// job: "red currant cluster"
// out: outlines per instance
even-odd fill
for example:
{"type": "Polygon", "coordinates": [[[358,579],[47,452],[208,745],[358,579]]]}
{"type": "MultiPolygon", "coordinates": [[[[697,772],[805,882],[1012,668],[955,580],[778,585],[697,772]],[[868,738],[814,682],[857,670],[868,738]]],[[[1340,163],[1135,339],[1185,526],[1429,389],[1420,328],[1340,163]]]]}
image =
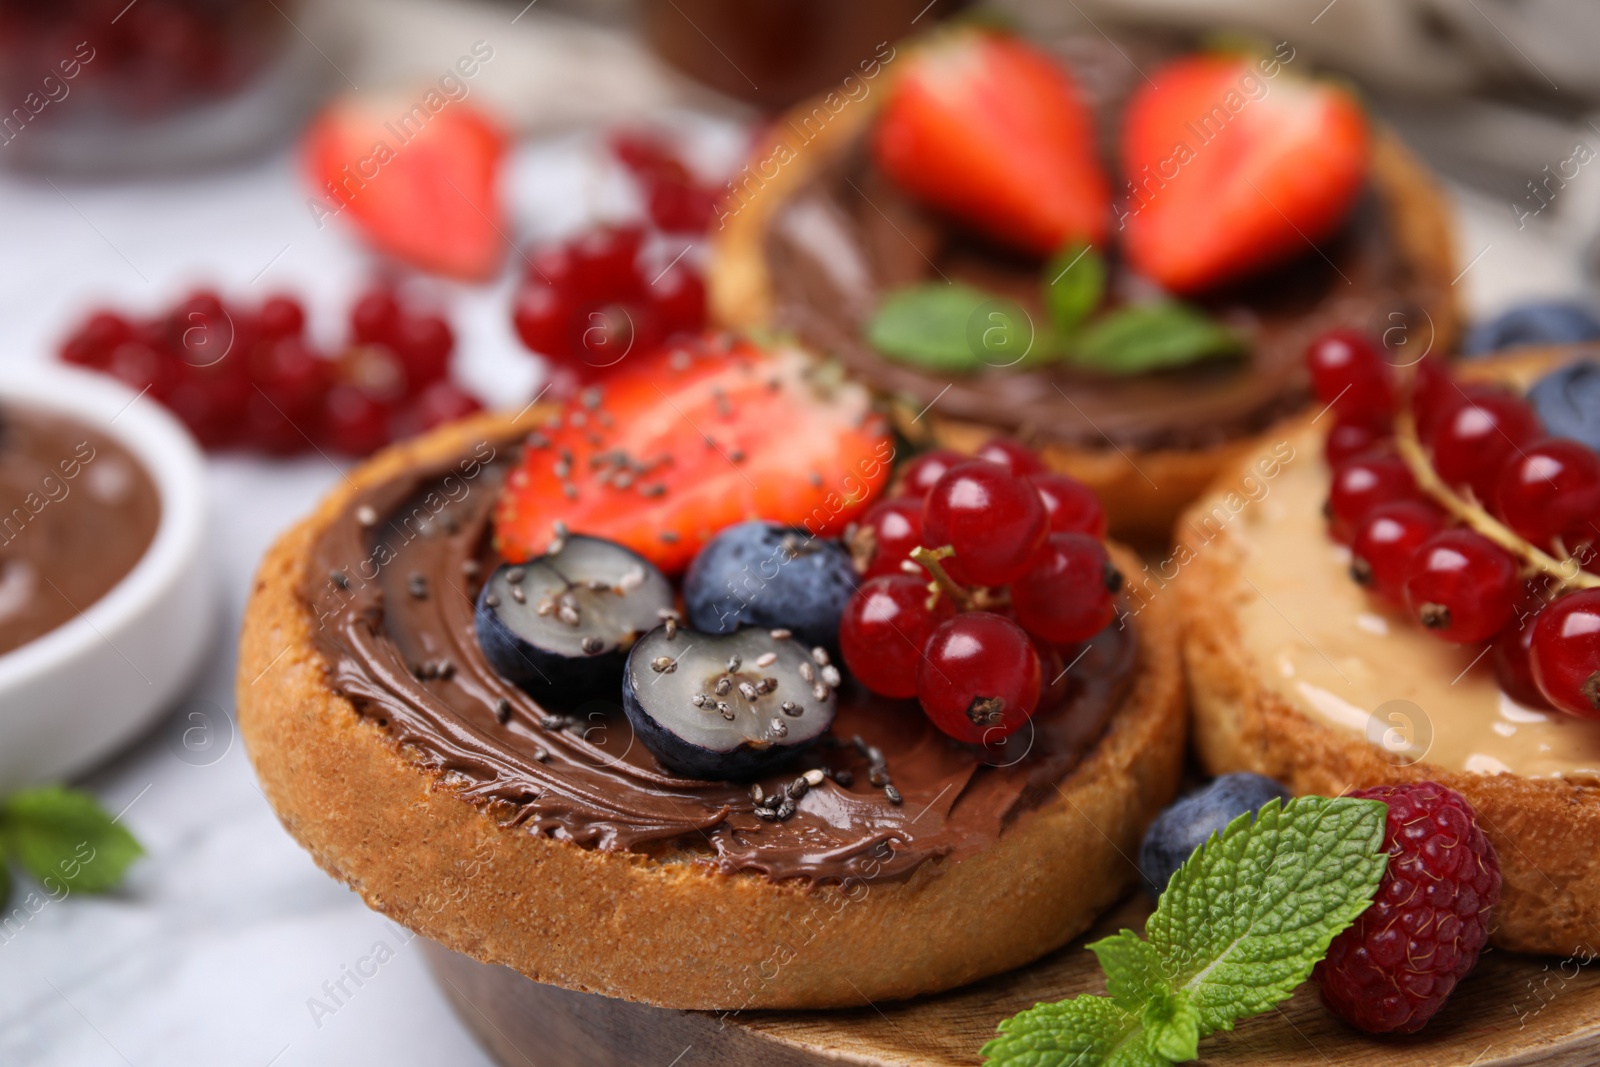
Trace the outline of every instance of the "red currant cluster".
{"type": "Polygon", "coordinates": [[[665,138],[650,131],[620,131],[612,136],[610,146],[614,155],[630,172],[640,187],[647,214],[656,227],[666,232],[700,233],[709,228],[719,191],[699,182],[683,162],[670,148],[665,138]]]}
{"type": "Polygon", "coordinates": [[[682,259],[654,266],[643,253],[645,229],[632,226],[601,228],[535,252],[514,301],[513,319],[518,335],[529,348],[551,359],[556,394],[568,393],[619,365],[631,351],[648,352],[674,334],[697,332],[703,327],[706,315],[704,286],[698,273],[682,259]]]}
{"type": "Polygon", "coordinates": [[[1333,473],[1327,509],[1331,537],[1352,547],[1352,576],[1382,598],[1404,608],[1437,636],[1462,645],[1491,641],[1497,680],[1518,701],[1600,719],[1600,580],[1592,576],[1600,534],[1600,456],[1576,441],[1546,437],[1538,415],[1524,399],[1502,386],[1455,381],[1441,363],[1425,358],[1415,368],[1406,409],[1400,413],[1401,389],[1395,375],[1367,337],[1337,330],[1315,340],[1307,352],[1314,390],[1337,414],[1324,453],[1333,473]],[[1409,462],[1395,431],[1397,411],[1415,428],[1415,457],[1409,462]]]}
{"type": "Polygon", "coordinates": [[[1120,578],[1102,544],[1107,522],[1095,494],[1070,477],[1047,470],[1038,455],[1013,440],[997,437],[971,457],[944,450],[926,452],[909,463],[899,478],[897,494],[873,506],[847,536],[863,582],[846,607],[840,622],[840,649],[853,675],[872,692],[892,698],[917,698],[934,725],[960,741],[982,744],[998,742],[1065,695],[1064,666],[1075,645],[1094,636],[1111,621],[1120,578]]]}
{"type": "Polygon", "coordinates": [[[318,447],[363,456],[386,444],[481,409],[479,402],[449,379],[455,337],[442,317],[404,307],[391,289],[376,289],[357,300],[351,314],[351,340],[335,359],[316,350],[305,335],[305,310],[293,297],[273,296],[256,308],[224,303],[214,292],[196,291],[165,314],[138,320],[107,311],[94,312],[63,344],[62,360],[109,374],[171,408],[207,448],[243,447],[283,456],[318,447]]]}

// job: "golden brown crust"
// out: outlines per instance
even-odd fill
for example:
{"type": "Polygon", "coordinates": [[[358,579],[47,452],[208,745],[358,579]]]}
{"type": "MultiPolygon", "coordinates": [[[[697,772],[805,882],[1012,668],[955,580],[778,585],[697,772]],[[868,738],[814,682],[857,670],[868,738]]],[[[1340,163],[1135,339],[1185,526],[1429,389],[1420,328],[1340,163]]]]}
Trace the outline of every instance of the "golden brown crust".
{"type": "MultiPolygon", "coordinates": [[[[777,210],[859,135],[890,88],[885,84],[879,91],[847,107],[798,148],[788,144],[793,123],[774,122],[770,140],[759,143],[745,172],[756,175],[737,187],[712,237],[712,254],[707,280],[712,318],[731,329],[762,329],[772,321],[774,298],[764,247],[767,230],[777,210]],[[773,159],[787,160],[774,168],[773,159]]],[[[1092,448],[1041,444],[1040,450],[1051,466],[1084,481],[1100,497],[1115,535],[1138,543],[1165,542],[1180,512],[1253,443],[1247,437],[1197,449],[1092,448]]],[[[1440,186],[1425,166],[1390,131],[1378,129],[1372,143],[1371,179],[1396,226],[1394,237],[1400,258],[1412,267],[1426,296],[1420,303],[1427,322],[1415,324],[1421,344],[1439,352],[1451,352],[1461,323],[1452,282],[1455,261],[1448,203],[1440,186]]],[[[895,412],[898,426],[911,440],[969,451],[995,433],[995,426],[932,415],[912,421],[913,412],[895,412]]],[[[813,101],[798,106],[797,115],[810,115],[813,101]]]]}
{"type": "MultiPolygon", "coordinates": [[[[1600,881],[1595,878],[1595,855],[1600,852],[1600,787],[1557,779],[1454,772],[1425,761],[1405,766],[1385,759],[1382,748],[1310,718],[1279,696],[1263,680],[1269,666],[1256,661],[1244,644],[1239,616],[1232,610],[1242,589],[1239,546],[1224,531],[1206,545],[1180,536],[1193,557],[1177,586],[1184,624],[1184,654],[1190,682],[1194,744],[1203,766],[1212,774],[1251,771],[1279,779],[1296,793],[1331,795],[1370,785],[1435,780],[1459,791],[1473,804],[1502,864],[1504,895],[1494,914],[1493,944],[1512,950],[1567,955],[1581,946],[1600,946],[1600,881]]],[[[1460,369],[1464,377],[1502,379],[1524,384],[1566,356],[1561,351],[1531,350],[1513,357],[1467,364],[1460,369]]],[[[1212,500],[1199,501],[1179,527],[1180,535],[1198,528],[1212,500]]],[[[1217,485],[1226,486],[1245,469],[1225,471],[1217,485]]]]}
{"type": "Polygon", "coordinates": [[[474,442],[511,431],[511,420],[487,415],[389,450],[362,468],[274,546],[261,566],[245,618],[238,678],[238,720],[265,793],[286,826],[326,871],[354,887],[371,907],[459,952],[515,968],[534,980],[682,1009],[830,1008],[945,989],[1031,961],[1079,933],[1137,877],[1130,862],[1144,828],[1174,792],[1184,745],[1184,712],[1175,605],[1142,613],[1140,674],[1106,736],[1052,798],[1018,817],[992,849],[956,864],[927,864],[908,881],[812,891],[748,874],[728,875],[702,864],[596,851],[504,826],[398,751],[386,733],[331,689],[310,635],[316,620],[299,595],[312,542],[359,489],[425,460],[449,457],[474,442]]]}

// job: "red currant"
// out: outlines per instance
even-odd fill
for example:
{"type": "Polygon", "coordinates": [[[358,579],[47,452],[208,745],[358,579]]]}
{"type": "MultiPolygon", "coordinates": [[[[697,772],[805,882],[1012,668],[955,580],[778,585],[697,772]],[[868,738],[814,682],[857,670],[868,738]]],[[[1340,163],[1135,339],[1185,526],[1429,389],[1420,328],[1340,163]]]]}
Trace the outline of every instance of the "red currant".
{"type": "Polygon", "coordinates": [[[581,300],[599,302],[630,299],[642,294],[647,280],[639,276],[637,261],[644,234],[640,227],[608,227],[590,231],[580,237],[570,246],[573,259],[572,285],[574,294],[581,300]]]}
{"type": "Polygon", "coordinates": [[[1600,512],[1600,457],[1577,441],[1548,438],[1533,442],[1511,457],[1501,471],[1493,500],[1498,514],[1518,535],[1540,547],[1547,547],[1559,536],[1571,547],[1584,533],[1585,520],[1600,512]]]}
{"type": "Polygon", "coordinates": [[[302,305],[291,296],[277,295],[267,299],[263,304],[258,315],[259,328],[263,336],[270,339],[286,337],[299,337],[304,330],[305,314],[302,305]]]}
{"type": "Polygon", "coordinates": [[[1050,531],[1056,533],[1083,533],[1102,540],[1107,533],[1107,519],[1098,497],[1084,484],[1069,476],[1054,471],[1029,475],[1027,479],[1036,489],[1045,508],[1050,531]]]}
{"type": "Polygon", "coordinates": [[[917,670],[928,640],[938,626],[956,614],[947,597],[938,596],[931,611],[927,606],[929,590],[927,581],[909,574],[883,575],[864,582],[848,602],[839,622],[840,650],[852,675],[873,693],[892,698],[909,698],[917,695],[917,670]]]}
{"type": "Polygon", "coordinates": [[[117,346],[133,337],[133,328],[122,316],[106,311],[93,313],[84,325],[64,343],[60,355],[65,362],[102,370],[109,364],[112,352],[117,346]]]}
{"type": "Polygon", "coordinates": [[[355,341],[365,344],[390,343],[401,316],[400,307],[393,291],[386,289],[376,289],[361,296],[352,307],[350,318],[352,336],[355,341]]]}
{"type": "Polygon", "coordinates": [[[864,515],[850,537],[850,547],[858,569],[864,578],[906,573],[901,565],[908,560],[910,551],[921,545],[924,504],[919,498],[891,498],[874,504],[864,515]]]}
{"type": "Polygon", "coordinates": [[[1341,414],[1354,417],[1372,417],[1390,414],[1394,407],[1394,390],[1389,369],[1370,340],[1358,331],[1336,328],[1316,338],[1307,349],[1307,360],[1316,397],[1323,405],[1331,405],[1341,414]]]}
{"type": "Polygon", "coordinates": [[[966,612],[940,624],[927,641],[917,669],[917,695],[925,713],[938,728],[958,740],[980,744],[996,742],[1011,734],[1030,718],[1038,706],[1042,685],[1042,671],[1036,649],[1026,633],[1012,621],[990,612],[966,612]]]}
{"type": "Polygon", "coordinates": [[[1435,358],[1425,358],[1417,363],[1413,380],[1411,404],[1419,435],[1424,441],[1429,438],[1439,415],[1452,399],[1461,395],[1443,361],[1435,358]]]}
{"type": "Polygon", "coordinates": [[[1011,587],[1012,606],[1019,624],[1033,636],[1059,645],[1087,640],[1105,628],[1115,615],[1114,595],[1122,586],[1122,576],[1115,568],[1101,542],[1083,533],[1054,533],[1024,576],[1011,587]]]}
{"type": "Polygon", "coordinates": [[[1324,453],[1325,461],[1330,468],[1336,467],[1347,459],[1381,445],[1392,436],[1392,426],[1387,418],[1352,418],[1340,416],[1329,432],[1325,442],[1324,453]]]}
{"type": "Polygon", "coordinates": [[[699,275],[681,262],[668,267],[650,286],[649,297],[661,324],[663,335],[699,332],[704,325],[706,314],[706,302],[704,285],[699,275]]]}
{"type": "Polygon", "coordinates": [[[329,444],[338,451],[352,456],[364,456],[389,443],[389,407],[361,388],[341,383],[328,391],[324,407],[323,431],[329,444]]]}
{"type": "Polygon", "coordinates": [[[1435,469],[1442,480],[1451,485],[1469,487],[1480,502],[1491,503],[1498,475],[1510,456],[1540,434],[1541,428],[1537,415],[1525,401],[1508,393],[1471,386],[1465,393],[1446,403],[1439,415],[1428,440],[1435,469]]]}
{"type": "Polygon", "coordinates": [[[332,369],[329,362],[314,353],[297,337],[286,337],[279,340],[259,345],[254,350],[249,368],[250,379],[292,418],[310,416],[320,405],[329,383],[332,369]]]}
{"type": "Polygon", "coordinates": [[[1492,665],[1497,682],[1502,691],[1519,703],[1534,708],[1550,707],[1533,676],[1531,657],[1531,644],[1538,613],[1544,603],[1531,594],[1517,610],[1512,620],[1495,638],[1491,655],[1492,665]]]}
{"type": "Polygon", "coordinates": [[[1600,719],[1600,589],[1588,589],[1563,595],[1544,608],[1533,627],[1530,655],[1533,676],[1541,692],[1557,708],[1583,718],[1600,719]]]}
{"type": "Polygon", "coordinates": [[[923,523],[923,543],[929,547],[950,546],[956,555],[944,561],[950,576],[958,582],[982,586],[1004,586],[1023,576],[1049,531],[1044,506],[1033,486],[993,463],[979,460],[959,464],[946,471],[928,494],[923,523]]]}
{"type": "Polygon", "coordinates": [[[646,209],[652,221],[663,231],[677,233],[705,231],[713,216],[717,200],[716,191],[692,183],[661,179],[647,184],[646,209]]]}
{"type": "Polygon", "coordinates": [[[321,411],[303,421],[294,420],[262,392],[252,389],[246,398],[244,408],[244,423],[240,432],[242,439],[259,450],[272,455],[291,455],[309,448],[308,435],[314,436],[320,432],[321,411]]]}
{"type": "Polygon", "coordinates": [[[153,398],[164,400],[181,378],[182,364],[167,352],[143,340],[130,340],[118,345],[112,352],[107,367],[109,373],[137,391],[147,390],[153,398]]]}
{"type": "Polygon", "coordinates": [[[1479,534],[1461,527],[1442,530],[1421,544],[1412,556],[1405,583],[1406,601],[1413,615],[1437,636],[1453,643],[1466,644],[1482,642],[1496,635],[1510,620],[1521,585],[1516,562],[1508,553],[1479,534]]]}
{"type": "Polygon", "coordinates": [[[1371,508],[1356,525],[1352,548],[1351,572],[1356,581],[1390,602],[1405,606],[1405,583],[1413,555],[1418,547],[1444,527],[1444,516],[1438,509],[1420,500],[1396,500],[1371,508]]]}
{"type": "Polygon", "coordinates": [[[558,289],[531,277],[517,293],[514,301],[513,322],[520,339],[530,350],[549,357],[564,358],[567,354],[567,332],[570,310],[558,289]]]}
{"type": "Polygon", "coordinates": [[[414,395],[430,384],[448,377],[451,357],[455,344],[453,332],[447,322],[439,315],[404,316],[395,327],[392,345],[406,371],[408,390],[414,395]]]}
{"type": "Polygon", "coordinates": [[[970,457],[948,449],[935,449],[918,454],[906,463],[900,474],[900,493],[907,496],[922,498],[951,467],[969,461],[970,457]]]}
{"type": "Polygon", "coordinates": [[[1350,543],[1361,520],[1376,506],[1396,500],[1416,498],[1418,491],[1413,476],[1403,460],[1390,452],[1373,450],[1347,460],[1334,470],[1327,507],[1331,536],[1341,543],[1350,543]]]}
{"type": "Polygon", "coordinates": [[[403,399],[407,392],[406,371],[398,357],[390,348],[380,345],[358,345],[345,350],[335,363],[334,374],[340,383],[355,387],[382,404],[391,405],[403,399]]]}
{"type": "Polygon", "coordinates": [[[984,443],[974,454],[974,458],[985,460],[1000,465],[1013,475],[1024,476],[1044,473],[1048,469],[1036,452],[1011,437],[997,436],[984,443]]]}
{"type": "Polygon", "coordinates": [[[482,404],[472,395],[450,380],[441,380],[426,386],[421,393],[405,407],[395,414],[390,425],[390,439],[398,440],[414,436],[444,424],[482,411],[482,404]]]}

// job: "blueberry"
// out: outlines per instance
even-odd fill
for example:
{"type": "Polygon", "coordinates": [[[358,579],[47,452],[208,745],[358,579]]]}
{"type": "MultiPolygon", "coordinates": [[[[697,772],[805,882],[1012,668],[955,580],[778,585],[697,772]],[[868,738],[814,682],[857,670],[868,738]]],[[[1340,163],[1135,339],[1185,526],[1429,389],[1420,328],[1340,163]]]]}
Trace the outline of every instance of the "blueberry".
{"type": "Polygon", "coordinates": [[[1462,345],[1462,353],[1471,357],[1517,346],[1567,344],[1600,339],[1600,321],[1591,310],[1580,304],[1561,302],[1539,302],[1516,306],[1484,322],[1478,323],[1469,330],[1462,345]]]}
{"type": "Polygon", "coordinates": [[[855,588],[857,577],[846,549],[838,542],[817,540],[804,531],[758,521],[734,525],[722,531],[703,548],[687,572],[683,590],[688,619],[694,629],[708,633],[728,633],[740,626],[789,629],[806,644],[836,648],[839,619],[855,588]]]}
{"type": "Polygon", "coordinates": [[[1535,383],[1527,395],[1549,435],[1577,440],[1592,449],[1600,450],[1600,362],[1584,360],[1571,363],[1548,374],[1535,383]]]}
{"type": "Polygon", "coordinates": [[[839,681],[822,650],[809,648],[796,637],[780,637],[765,629],[748,628],[718,636],[665,626],[646,635],[631,650],[623,677],[623,707],[638,739],[669,769],[691,777],[718,780],[746,778],[780,766],[811,746],[831,727],[837,706],[832,683],[839,681]]]}
{"type": "Polygon", "coordinates": [[[672,585],[650,562],[625,547],[594,537],[569,536],[558,550],[523,564],[503,564],[486,582],[478,598],[474,622],[480,646],[495,670],[536,696],[569,704],[598,695],[614,696],[626,658],[638,637],[662,624],[663,614],[673,608],[672,585]]]}
{"type": "Polygon", "coordinates": [[[1281,784],[1269,778],[1251,773],[1236,773],[1219,777],[1205,787],[1178,800],[1162,812],[1148,829],[1140,847],[1139,866],[1147,890],[1153,898],[1158,897],[1172,876],[1199,846],[1241,814],[1257,811],[1272,798],[1288,799],[1290,794],[1281,784]]]}

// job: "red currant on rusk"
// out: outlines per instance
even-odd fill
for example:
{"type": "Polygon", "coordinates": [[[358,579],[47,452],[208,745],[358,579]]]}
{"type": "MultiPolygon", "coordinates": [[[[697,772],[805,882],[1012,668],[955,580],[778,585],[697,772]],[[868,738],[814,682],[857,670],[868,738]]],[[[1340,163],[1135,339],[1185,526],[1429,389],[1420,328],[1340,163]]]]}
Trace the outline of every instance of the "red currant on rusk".
{"type": "Polygon", "coordinates": [[[1011,473],[1017,475],[1028,475],[1044,473],[1047,469],[1041,458],[1032,449],[1009,437],[997,436],[984,443],[974,454],[974,458],[986,460],[1006,468],[1011,473]]]}
{"type": "Polygon", "coordinates": [[[1307,349],[1307,360],[1315,393],[1320,403],[1333,406],[1342,416],[1363,417],[1386,415],[1394,409],[1394,391],[1389,368],[1368,338],[1355,330],[1335,329],[1316,338],[1307,349]]]}
{"type": "Polygon", "coordinates": [[[1352,548],[1351,572],[1356,581],[1387,600],[1403,606],[1405,602],[1404,586],[1415,549],[1444,527],[1444,517],[1437,508],[1418,500],[1399,500],[1379,505],[1368,512],[1356,525],[1352,548]]]}
{"type": "Polygon", "coordinates": [[[1017,624],[991,612],[965,612],[941,624],[929,638],[918,666],[917,694],[924,711],[939,729],[958,740],[980,744],[997,742],[1021,727],[1037,709],[1042,685],[1042,669],[1033,643],[1017,624]]]}
{"type": "Polygon", "coordinates": [[[1485,641],[1496,635],[1510,620],[1521,585],[1516,561],[1504,550],[1481,535],[1464,528],[1443,529],[1422,543],[1413,555],[1405,583],[1407,607],[1433,634],[1453,643],[1469,644],[1485,641]]]}
{"type": "Polygon", "coordinates": [[[849,546],[858,570],[864,579],[885,575],[906,573],[901,565],[908,560],[910,552],[921,544],[924,505],[922,499],[902,497],[879,501],[868,510],[849,537],[849,546]]]}
{"type": "Polygon", "coordinates": [[[1057,645],[1084,641],[1104,629],[1114,616],[1114,595],[1122,586],[1122,577],[1111,562],[1102,542],[1081,533],[1053,533],[1031,569],[1011,587],[1012,606],[1018,622],[1028,633],[1057,645]]]}
{"type": "Polygon", "coordinates": [[[1516,702],[1534,708],[1549,707],[1549,702],[1539,688],[1533,675],[1531,657],[1531,645],[1537,613],[1519,617],[1514,615],[1513,620],[1495,638],[1491,654],[1491,661],[1496,680],[1501,689],[1516,702]]]}
{"type": "Polygon", "coordinates": [[[1557,708],[1583,718],[1600,719],[1600,589],[1587,589],[1562,595],[1545,608],[1534,625],[1530,651],[1533,676],[1541,692],[1557,708]]]}
{"type": "Polygon", "coordinates": [[[949,545],[955,555],[943,562],[952,579],[960,583],[991,587],[1010,584],[1025,574],[1048,531],[1045,508],[1032,484],[991,462],[974,460],[950,468],[928,493],[923,522],[923,544],[932,548],[949,545]]]}
{"type": "Polygon", "coordinates": [[[1346,460],[1380,445],[1392,436],[1392,427],[1387,418],[1375,418],[1352,419],[1341,416],[1330,430],[1325,442],[1324,459],[1330,468],[1334,468],[1346,460]]]}
{"type": "Polygon", "coordinates": [[[1418,492],[1413,475],[1402,459],[1390,452],[1373,450],[1347,460],[1334,470],[1327,507],[1331,536],[1341,543],[1350,543],[1358,525],[1373,508],[1391,501],[1416,498],[1418,492]]]}
{"type": "Polygon", "coordinates": [[[970,457],[947,449],[934,449],[916,455],[905,466],[900,475],[900,494],[922,499],[945,472],[955,465],[969,461],[970,457]]]}
{"type": "Polygon", "coordinates": [[[1557,537],[1563,537],[1569,550],[1583,534],[1585,521],[1600,511],[1600,456],[1574,440],[1547,438],[1532,443],[1510,457],[1500,473],[1493,500],[1498,515],[1520,536],[1540,547],[1549,547],[1557,537]]]}
{"type": "Polygon", "coordinates": [[[1481,503],[1492,503],[1494,489],[1502,467],[1513,454],[1541,433],[1540,423],[1532,408],[1523,400],[1506,392],[1473,386],[1445,405],[1439,414],[1428,440],[1434,467],[1441,479],[1450,486],[1468,486],[1481,503]]]}
{"type": "Polygon", "coordinates": [[[1107,519],[1098,497],[1086,485],[1066,475],[1052,472],[1028,475],[1028,480],[1035,487],[1045,507],[1050,531],[1058,533],[1084,533],[1096,538],[1104,538],[1107,531],[1107,519]]]}
{"type": "Polygon", "coordinates": [[[927,605],[929,594],[927,581],[909,574],[883,575],[863,583],[850,600],[841,616],[839,631],[840,650],[851,674],[870,691],[893,699],[917,696],[917,672],[924,646],[936,628],[956,614],[947,596],[938,596],[931,611],[927,605]]]}

